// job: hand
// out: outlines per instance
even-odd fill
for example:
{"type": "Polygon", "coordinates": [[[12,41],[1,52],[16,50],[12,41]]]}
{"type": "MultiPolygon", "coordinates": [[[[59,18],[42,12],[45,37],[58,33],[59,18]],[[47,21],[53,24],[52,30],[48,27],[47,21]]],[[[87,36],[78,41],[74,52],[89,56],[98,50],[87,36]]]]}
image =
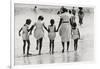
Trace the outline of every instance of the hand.
{"type": "Polygon", "coordinates": [[[20,32],[19,35],[20,36],[21,36],[20,32]]]}

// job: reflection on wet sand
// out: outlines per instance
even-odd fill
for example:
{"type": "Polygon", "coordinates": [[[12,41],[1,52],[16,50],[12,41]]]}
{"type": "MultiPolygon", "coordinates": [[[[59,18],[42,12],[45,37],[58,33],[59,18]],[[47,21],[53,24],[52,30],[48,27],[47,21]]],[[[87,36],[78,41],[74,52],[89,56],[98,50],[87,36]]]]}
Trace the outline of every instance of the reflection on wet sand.
{"type": "Polygon", "coordinates": [[[24,61],[24,64],[31,64],[29,57],[23,57],[24,61]]]}
{"type": "Polygon", "coordinates": [[[75,62],[79,61],[79,57],[78,52],[73,52],[69,53],[68,51],[67,58],[67,62],[75,62]]]}
{"type": "Polygon", "coordinates": [[[15,59],[23,59],[23,61],[21,60],[17,61],[19,64],[20,62],[26,65],[29,64],[40,64],[53,63],[59,63],[72,62],[76,62],[80,60],[79,58],[80,58],[78,54],[78,52],[73,52],[75,51],[71,52],[73,51],[69,52],[61,53],[55,53],[54,55],[46,54],[34,56],[24,57],[20,58],[22,57],[18,58],[15,59]]]}

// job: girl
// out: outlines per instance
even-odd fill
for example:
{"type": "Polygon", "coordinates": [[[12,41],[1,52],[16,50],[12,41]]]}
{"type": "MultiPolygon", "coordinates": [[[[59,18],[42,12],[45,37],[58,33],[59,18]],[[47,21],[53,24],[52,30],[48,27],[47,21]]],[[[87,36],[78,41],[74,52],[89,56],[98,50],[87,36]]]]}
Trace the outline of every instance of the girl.
{"type": "Polygon", "coordinates": [[[63,7],[62,9],[61,7],[61,13],[60,20],[57,31],[59,30],[59,33],[61,37],[62,45],[63,46],[62,53],[64,53],[64,45],[66,41],[67,43],[67,52],[69,48],[70,39],[71,35],[71,30],[70,21],[69,23],[70,16],[67,9],[63,7]],[[59,29],[60,27],[60,31],[59,29]]]}
{"type": "Polygon", "coordinates": [[[77,51],[78,41],[80,38],[80,33],[78,27],[77,29],[77,25],[78,24],[74,23],[72,25],[71,35],[72,33],[72,38],[74,41],[74,50],[77,51]]]}
{"type": "Polygon", "coordinates": [[[50,48],[50,52],[49,50],[50,54],[52,54],[50,53],[54,54],[54,42],[56,35],[56,25],[55,27],[54,22],[55,24],[54,19],[51,19],[50,21],[51,25],[48,26],[48,35],[50,42],[50,46],[49,44],[50,48]]]}
{"type": "Polygon", "coordinates": [[[34,37],[35,37],[37,41],[36,40],[37,43],[37,47],[36,48],[38,51],[38,43],[39,45],[39,55],[41,55],[42,42],[43,41],[44,33],[43,27],[47,30],[43,23],[42,22],[44,18],[43,16],[39,16],[38,19],[38,21],[33,25],[32,26],[30,29],[32,31],[30,32],[31,34],[33,29],[36,25],[36,27],[34,31],[34,37]]]}
{"type": "Polygon", "coordinates": [[[73,15],[77,14],[76,13],[75,7],[73,7],[72,12],[73,15]]]}
{"type": "Polygon", "coordinates": [[[79,13],[78,11],[79,21],[80,25],[84,24],[83,23],[83,19],[84,15],[83,8],[81,7],[79,7],[79,13]]]}
{"type": "Polygon", "coordinates": [[[29,19],[27,19],[25,24],[24,25],[19,31],[19,36],[21,36],[20,32],[22,31],[23,44],[23,55],[25,55],[25,51],[26,43],[28,43],[27,50],[27,55],[31,55],[29,52],[30,45],[29,34],[29,28],[28,28],[31,23],[31,20],[29,19]]]}
{"type": "Polygon", "coordinates": [[[74,13],[72,13],[72,15],[70,19],[70,22],[72,28],[72,25],[75,21],[76,18],[74,13]]]}

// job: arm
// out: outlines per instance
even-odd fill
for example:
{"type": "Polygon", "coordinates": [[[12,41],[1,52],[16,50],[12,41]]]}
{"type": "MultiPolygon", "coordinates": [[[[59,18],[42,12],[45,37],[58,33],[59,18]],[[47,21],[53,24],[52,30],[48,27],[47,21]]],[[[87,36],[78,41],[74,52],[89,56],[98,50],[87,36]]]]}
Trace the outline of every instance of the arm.
{"type": "Polygon", "coordinates": [[[47,27],[43,24],[43,28],[44,27],[46,31],[48,31],[47,27]]]}
{"type": "Polygon", "coordinates": [[[57,15],[60,14],[60,10],[59,12],[58,10],[57,15]]]}
{"type": "Polygon", "coordinates": [[[72,21],[70,17],[70,24],[72,27],[72,21]]]}
{"type": "Polygon", "coordinates": [[[50,32],[50,29],[48,25],[48,32],[50,32]]]}
{"type": "Polygon", "coordinates": [[[57,30],[58,32],[59,28],[61,25],[63,19],[61,17],[57,30]]]}
{"type": "Polygon", "coordinates": [[[56,27],[55,25],[54,28],[54,32],[57,32],[56,27]]]}
{"type": "Polygon", "coordinates": [[[78,32],[79,38],[80,40],[80,33],[78,28],[78,32]]]}
{"type": "Polygon", "coordinates": [[[71,37],[73,37],[72,28],[71,30],[71,37]]]}
{"type": "Polygon", "coordinates": [[[59,11],[58,10],[57,15],[61,14],[61,11],[59,11]]]}
{"type": "Polygon", "coordinates": [[[31,35],[32,33],[32,31],[35,25],[36,24],[32,25],[28,32],[30,32],[31,35]]]}
{"type": "Polygon", "coordinates": [[[19,36],[21,36],[20,32],[22,31],[22,27],[19,31],[19,36]]]}

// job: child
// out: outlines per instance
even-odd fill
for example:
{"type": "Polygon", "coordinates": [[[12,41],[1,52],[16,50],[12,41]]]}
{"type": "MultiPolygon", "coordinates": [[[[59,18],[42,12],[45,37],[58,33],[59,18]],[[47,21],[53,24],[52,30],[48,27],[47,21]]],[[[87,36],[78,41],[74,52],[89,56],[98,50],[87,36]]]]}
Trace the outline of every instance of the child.
{"type": "Polygon", "coordinates": [[[74,50],[77,51],[78,41],[80,38],[80,33],[78,27],[77,29],[77,25],[78,24],[74,23],[72,25],[71,35],[72,33],[72,38],[74,41],[74,50]]]}
{"type": "Polygon", "coordinates": [[[29,35],[29,31],[28,27],[31,23],[31,20],[29,19],[27,19],[25,24],[24,25],[19,31],[19,36],[21,36],[20,32],[22,31],[23,44],[23,55],[25,55],[25,51],[26,43],[28,43],[27,50],[27,55],[31,55],[29,52],[30,44],[29,35]]]}
{"type": "Polygon", "coordinates": [[[73,15],[76,15],[76,12],[75,7],[73,7],[72,12],[73,15]]]}
{"type": "Polygon", "coordinates": [[[72,28],[72,24],[77,21],[75,21],[76,18],[74,13],[72,13],[72,15],[70,19],[70,23],[72,28]]]}
{"type": "Polygon", "coordinates": [[[37,13],[37,9],[38,9],[36,5],[33,10],[36,14],[37,13]]]}
{"type": "Polygon", "coordinates": [[[38,43],[40,45],[39,48],[39,55],[41,55],[42,42],[44,36],[44,32],[43,27],[47,30],[43,23],[42,22],[44,18],[43,16],[39,16],[38,19],[38,21],[33,25],[32,26],[30,29],[32,31],[30,32],[31,34],[33,29],[36,25],[36,27],[34,31],[34,37],[35,37],[37,41],[36,40],[37,43],[37,47],[36,48],[38,51],[38,43]]]}
{"type": "Polygon", "coordinates": [[[79,13],[78,11],[79,21],[80,25],[84,24],[83,23],[83,19],[84,15],[83,8],[81,7],[79,7],[79,13]]]}
{"type": "Polygon", "coordinates": [[[54,19],[51,19],[50,21],[51,25],[48,26],[48,35],[50,42],[50,52],[49,50],[50,54],[52,54],[50,53],[54,54],[54,42],[56,35],[56,26],[54,24],[54,19]]]}

